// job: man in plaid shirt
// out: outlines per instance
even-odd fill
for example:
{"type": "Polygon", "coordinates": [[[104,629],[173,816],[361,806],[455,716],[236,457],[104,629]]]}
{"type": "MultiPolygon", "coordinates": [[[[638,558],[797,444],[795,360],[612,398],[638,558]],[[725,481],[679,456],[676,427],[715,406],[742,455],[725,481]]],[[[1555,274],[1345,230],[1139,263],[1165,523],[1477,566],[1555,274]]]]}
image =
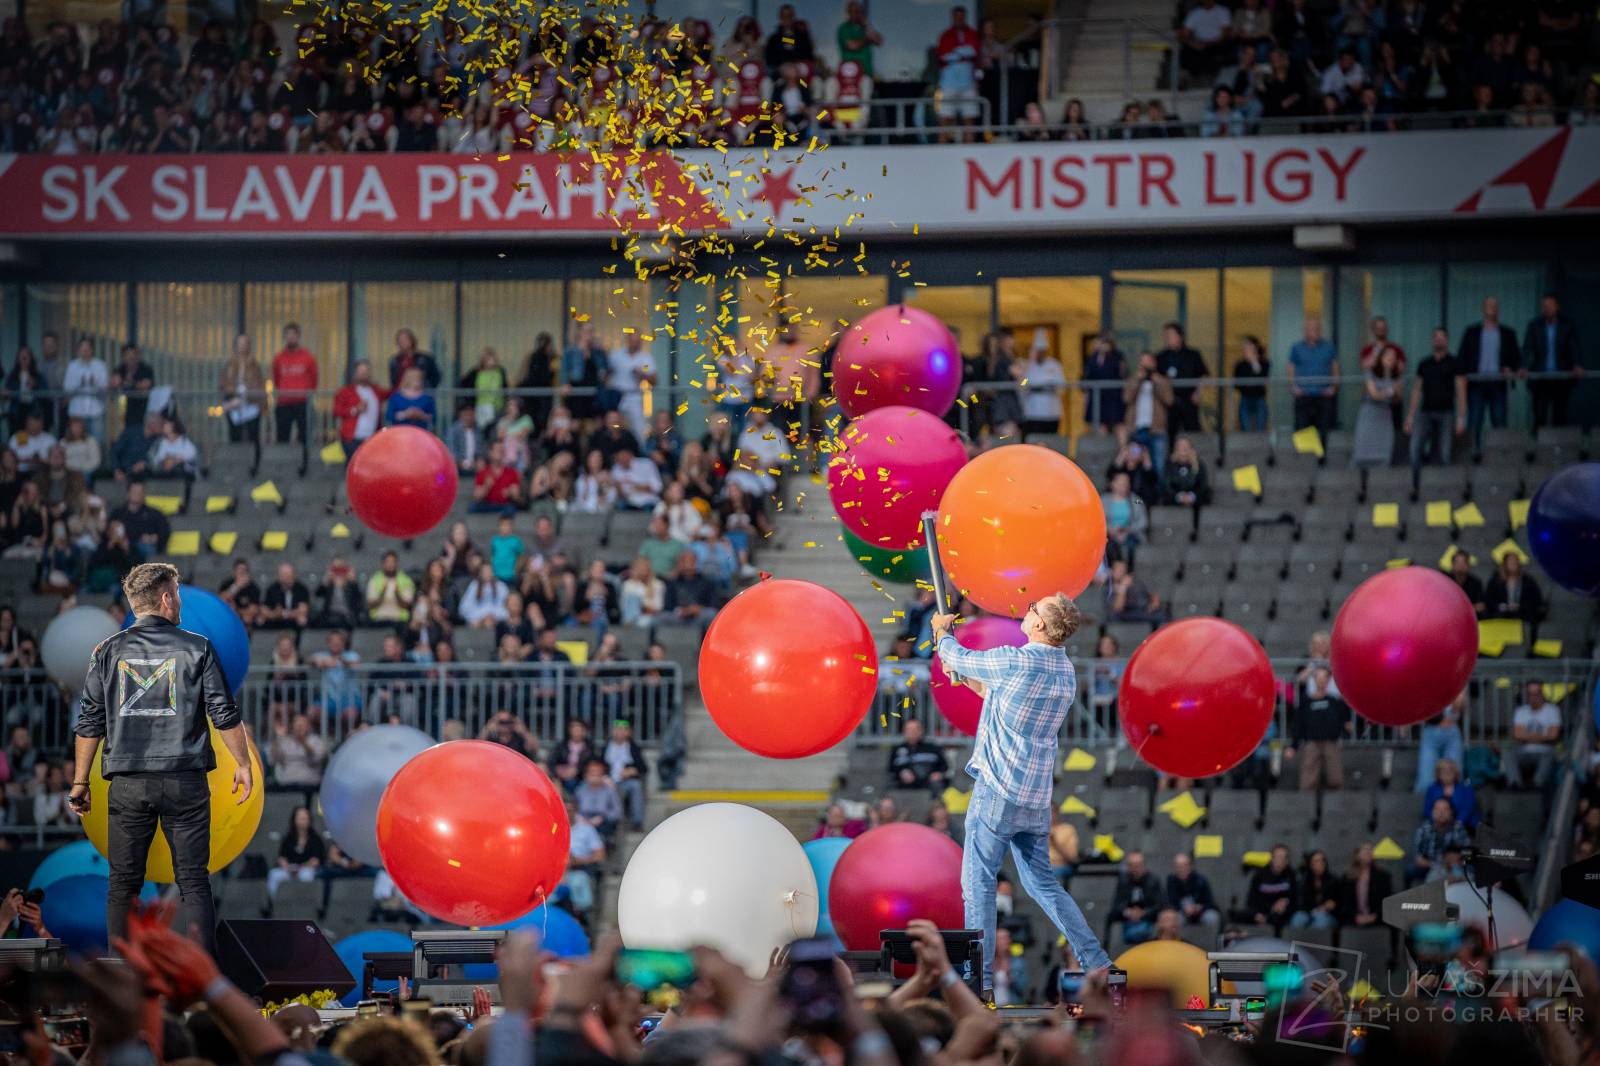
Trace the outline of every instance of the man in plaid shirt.
{"type": "Polygon", "coordinates": [[[1075,673],[1063,646],[1079,625],[1079,610],[1068,596],[1057,594],[1031,604],[1021,623],[1028,644],[980,651],[965,649],[949,633],[957,616],[945,613],[931,619],[936,646],[943,665],[985,698],[974,750],[966,769],[975,781],[966,815],[962,876],[966,926],[984,930],[984,990],[991,990],[996,920],[996,881],[1009,844],[1023,884],[1067,940],[1080,965],[1087,970],[1109,967],[1112,962],[1075,902],[1052,873],[1048,853],[1054,767],[1058,753],[1058,734],[1075,697],[1075,673]]]}

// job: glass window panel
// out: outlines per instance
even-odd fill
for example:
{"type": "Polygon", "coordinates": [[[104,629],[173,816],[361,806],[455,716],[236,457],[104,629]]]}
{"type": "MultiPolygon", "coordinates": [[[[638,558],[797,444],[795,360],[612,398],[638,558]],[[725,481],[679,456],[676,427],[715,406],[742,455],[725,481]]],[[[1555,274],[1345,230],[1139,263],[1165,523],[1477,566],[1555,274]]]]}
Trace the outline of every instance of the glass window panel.
{"type": "Polygon", "coordinates": [[[528,359],[541,333],[548,333],[558,353],[564,346],[563,327],[567,318],[562,304],[562,282],[553,280],[464,282],[461,288],[462,335],[463,355],[469,361],[478,359],[485,348],[493,348],[514,383],[522,381],[526,373],[528,359]]]}
{"type": "Polygon", "coordinates": [[[400,329],[410,329],[415,335],[418,350],[433,356],[439,365],[444,385],[453,384],[460,376],[459,353],[455,352],[455,287],[453,282],[386,282],[382,283],[358,283],[354,289],[355,334],[351,360],[366,359],[371,363],[375,381],[390,385],[398,384],[390,380],[387,362],[397,350],[396,335],[400,329]]]}
{"type": "Polygon", "coordinates": [[[632,329],[644,333],[651,332],[655,303],[652,299],[650,283],[633,279],[606,278],[602,279],[574,279],[569,286],[569,314],[593,325],[597,340],[608,349],[620,346],[625,330],[632,329]]]}
{"type": "Polygon", "coordinates": [[[981,351],[982,337],[991,329],[992,315],[991,301],[994,291],[986,284],[957,286],[911,286],[902,291],[902,297],[906,303],[912,304],[941,318],[957,335],[960,352],[969,357],[981,351]]]}
{"type": "MultiPolygon", "coordinates": [[[[109,361],[115,358],[126,337],[128,325],[127,287],[120,283],[31,284],[25,291],[29,309],[28,322],[28,342],[42,358],[41,346],[45,333],[52,333],[59,339],[62,360],[71,358],[71,350],[80,339],[88,339],[93,343],[98,354],[109,361]]],[[[51,367],[52,380],[58,382],[61,370],[51,367]]]]}
{"type": "MultiPolygon", "coordinates": [[[[1199,352],[1211,376],[1215,374],[1222,359],[1219,315],[1221,272],[1215,269],[1115,271],[1113,277],[1112,322],[1120,349],[1133,361],[1141,351],[1158,351],[1163,345],[1163,328],[1167,322],[1178,321],[1183,325],[1187,344],[1199,352]]],[[[1209,428],[1217,400],[1213,389],[1201,388],[1196,397],[1203,423],[1209,428]]]]}
{"type": "Polygon", "coordinates": [[[0,358],[7,367],[14,365],[14,354],[22,342],[20,331],[20,291],[17,285],[0,285],[0,358]]]}
{"type": "Polygon", "coordinates": [[[225,283],[161,282],[138,284],[137,293],[139,341],[143,359],[154,371],[157,383],[173,385],[178,391],[198,394],[195,399],[214,404],[221,366],[231,351],[238,328],[238,285],[225,283]]]}
{"type": "MultiPolygon", "coordinates": [[[[1051,356],[1060,360],[1068,383],[1081,378],[1084,357],[1101,327],[1101,279],[1097,277],[1035,277],[1031,278],[1001,278],[998,283],[1000,326],[1015,337],[1018,357],[1025,360],[1034,345],[1042,342],[1051,356]]],[[[1084,403],[1072,401],[1079,393],[1065,390],[1062,394],[1066,431],[1075,435],[1084,429],[1084,403]]]]}
{"type": "MultiPolygon", "coordinates": [[[[1458,351],[1465,328],[1482,319],[1484,301],[1492,296],[1499,302],[1499,321],[1515,330],[1520,344],[1529,322],[1537,315],[1539,300],[1547,286],[1546,269],[1539,263],[1481,263],[1449,264],[1446,281],[1446,321],[1453,343],[1458,351]]],[[[1508,405],[1511,427],[1530,428],[1531,420],[1525,389],[1514,389],[1508,405]]],[[[1467,367],[1469,373],[1477,367],[1467,367]]]]}
{"type": "MultiPolygon", "coordinates": [[[[1272,361],[1273,283],[1274,270],[1266,268],[1232,268],[1224,270],[1224,345],[1214,371],[1220,376],[1233,376],[1233,366],[1241,359],[1244,337],[1255,337],[1268,356],[1273,374],[1280,370],[1277,361],[1272,361]]],[[[1231,430],[1238,427],[1238,394],[1230,389],[1223,405],[1226,410],[1226,424],[1231,430]]]]}
{"type": "Polygon", "coordinates": [[[343,384],[349,359],[347,286],[338,282],[275,282],[247,284],[245,288],[245,329],[264,372],[270,377],[272,359],[282,348],[284,325],[293,322],[301,328],[301,345],[317,357],[319,365],[319,393],[316,406],[324,410],[330,408],[331,392],[343,384]]]}
{"type": "MultiPolygon", "coordinates": [[[[950,9],[955,5],[949,0],[889,0],[870,5],[870,20],[885,39],[875,55],[875,65],[880,81],[921,81],[929,60],[929,51],[936,43],[938,37],[950,23],[950,9]]],[[[842,16],[842,5],[836,5],[837,15],[828,22],[828,32],[831,39],[842,16]]],[[[968,4],[969,23],[978,25],[973,5],[968,4]]]]}

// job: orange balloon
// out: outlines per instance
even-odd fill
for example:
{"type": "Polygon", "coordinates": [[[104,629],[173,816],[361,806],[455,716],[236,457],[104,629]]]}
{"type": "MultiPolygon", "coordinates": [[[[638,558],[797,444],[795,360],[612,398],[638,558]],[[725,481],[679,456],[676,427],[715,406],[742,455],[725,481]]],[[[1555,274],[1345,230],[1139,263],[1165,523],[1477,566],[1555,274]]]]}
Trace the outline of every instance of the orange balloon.
{"type": "Polygon", "coordinates": [[[940,500],[939,541],[941,559],[954,588],[986,610],[1012,617],[1023,617],[1030,602],[1058,592],[1073,598],[1087,588],[1105,554],[1107,539],[1104,511],[1092,480],[1070,459],[1044,447],[1024,444],[998,447],[977,456],[954,476],[940,500]]]}

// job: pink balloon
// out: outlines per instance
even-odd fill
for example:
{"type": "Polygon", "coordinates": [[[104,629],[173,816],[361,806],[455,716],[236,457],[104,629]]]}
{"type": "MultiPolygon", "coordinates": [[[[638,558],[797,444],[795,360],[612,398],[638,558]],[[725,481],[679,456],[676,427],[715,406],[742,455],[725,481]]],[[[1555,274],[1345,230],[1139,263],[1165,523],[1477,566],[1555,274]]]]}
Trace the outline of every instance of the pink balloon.
{"type": "Polygon", "coordinates": [[[1435,716],[1460,693],[1471,676],[1478,654],[1478,624],[1472,605],[1459,586],[1445,574],[1425,567],[1409,566],[1380,572],[1362,582],[1341,605],[1332,630],[1330,666],[1341,695],[1356,712],[1374,722],[1395,727],[1413,724],[1435,716]]]}
{"type": "MultiPolygon", "coordinates": [[[[932,660],[930,687],[938,710],[953,727],[970,736],[976,736],[983,699],[965,685],[951,683],[938,654],[932,660]]],[[[1027,641],[1017,620],[998,616],[981,616],[956,627],[954,636],[961,646],[974,650],[986,650],[1003,646],[1023,646],[1027,641]]]]}
{"type": "Polygon", "coordinates": [[[914,407],[892,406],[877,409],[850,423],[840,435],[841,450],[834,455],[828,469],[829,492],[838,515],[847,528],[873,547],[892,549],[907,548],[922,544],[921,513],[936,510],[946,485],[966,461],[965,448],[957,432],[936,416],[914,407]]]}
{"type": "Polygon", "coordinates": [[[959,347],[949,328],[935,315],[903,304],[877,309],[860,318],[841,339],[833,364],[834,390],[842,411],[853,419],[872,410],[890,405],[910,405],[943,418],[954,403],[961,387],[962,368],[959,347]]]}

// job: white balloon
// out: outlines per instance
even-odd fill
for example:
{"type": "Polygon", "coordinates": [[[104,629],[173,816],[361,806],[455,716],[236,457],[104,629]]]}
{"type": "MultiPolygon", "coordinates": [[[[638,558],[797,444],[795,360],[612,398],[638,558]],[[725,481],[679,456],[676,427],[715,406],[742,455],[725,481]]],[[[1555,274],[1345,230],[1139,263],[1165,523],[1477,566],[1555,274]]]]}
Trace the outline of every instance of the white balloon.
{"type": "Polygon", "coordinates": [[[90,606],[77,606],[56,616],[45,629],[39,649],[43,664],[52,678],[75,692],[83,687],[92,652],[99,643],[120,630],[120,626],[105,610],[90,606]]]}
{"type": "MultiPolygon", "coordinates": [[[[1531,934],[1534,923],[1522,905],[1505,891],[1496,887],[1493,897],[1496,936],[1498,948],[1508,948],[1525,943],[1531,934]]],[[[1475,892],[1473,887],[1463,881],[1454,881],[1446,884],[1446,900],[1460,907],[1460,925],[1476,927],[1487,932],[1488,913],[1484,898],[1488,894],[1480,888],[1475,892]]]]}
{"type": "Polygon", "coordinates": [[[619,887],[618,920],[623,941],[628,947],[682,950],[697,945],[712,946],[757,978],[766,972],[773,949],[815,934],[819,900],[815,877],[802,846],[788,829],[764,812],[740,804],[712,803],[687,808],[662,822],[639,844],[628,864],[619,887]]]}
{"type": "Polygon", "coordinates": [[[397,772],[412,758],[436,743],[431,736],[415,728],[390,724],[363,729],[352,735],[335,750],[325,770],[319,792],[319,803],[330,836],[345,853],[370,866],[382,865],[376,834],[377,809],[383,793],[397,772]]]}

